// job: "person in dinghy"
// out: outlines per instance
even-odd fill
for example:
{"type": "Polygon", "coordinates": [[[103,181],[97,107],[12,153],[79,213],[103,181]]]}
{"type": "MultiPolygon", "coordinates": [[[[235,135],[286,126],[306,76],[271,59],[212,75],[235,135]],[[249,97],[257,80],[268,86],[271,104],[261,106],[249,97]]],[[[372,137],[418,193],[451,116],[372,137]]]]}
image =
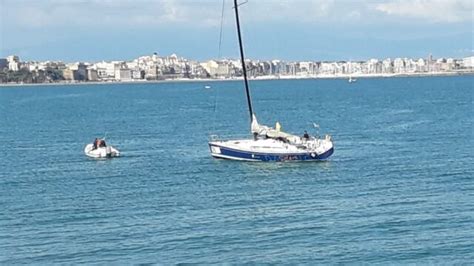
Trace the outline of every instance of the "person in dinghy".
{"type": "Polygon", "coordinates": [[[86,145],[86,146],[84,150],[86,156],[94,158],[108,158],[117,157],[121,154],[118,150],[111,146],[107,146],[107,145],[104,139],[95,138],[95,140],[90,144],[86,145]]]}
{"type": "Polygon", "coordinates": [[[95,139],[93,143],[93,150],[96,150],[98,148],[107,147],[106,143],[104,139],[100,139],[96,138],[95,139]]]}

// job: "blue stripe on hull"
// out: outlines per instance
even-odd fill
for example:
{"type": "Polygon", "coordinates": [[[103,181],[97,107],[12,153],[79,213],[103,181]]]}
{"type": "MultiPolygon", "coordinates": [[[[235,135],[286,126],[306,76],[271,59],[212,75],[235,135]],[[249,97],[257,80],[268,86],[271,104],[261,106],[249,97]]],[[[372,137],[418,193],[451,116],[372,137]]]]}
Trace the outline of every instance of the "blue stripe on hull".
{"type": "Polygon", "coordinates": [[[317,161],[324,160],[333,155],[334,149],[332,148],[324,153],[319,155],[312,153],[285,154],[270,154],[252,153],[244,151],[239,150],[231,149],[217,145],[213,145],[209,144],[210,148],[213,146],[219,147],[221,152],[220,154],[213,154],[214,157],[228,159],[232,159],[254,161],[317,161]],[[310,155],[313,154],[314,156],[310,155]]]}

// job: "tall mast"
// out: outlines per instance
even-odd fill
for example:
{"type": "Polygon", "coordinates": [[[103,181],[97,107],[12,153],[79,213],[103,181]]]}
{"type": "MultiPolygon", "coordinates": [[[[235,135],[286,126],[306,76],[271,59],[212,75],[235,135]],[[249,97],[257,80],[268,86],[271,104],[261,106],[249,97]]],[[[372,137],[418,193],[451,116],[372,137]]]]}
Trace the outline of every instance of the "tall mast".
{"type": "Polygon", "coordinates": [[[240,51],[241,61],[243,72],[245,86],[248,105],[250,117],[250,122],[252,122],[253,116],[252,104],[251,101],[249,88],[248,83],[246,67],[245,62],[244,53],[241,34],[240,26],[238,9],[238,5],[237,0],[234,0],[234,5],[236,21],[237,30],[239,43],[240,51]]]}

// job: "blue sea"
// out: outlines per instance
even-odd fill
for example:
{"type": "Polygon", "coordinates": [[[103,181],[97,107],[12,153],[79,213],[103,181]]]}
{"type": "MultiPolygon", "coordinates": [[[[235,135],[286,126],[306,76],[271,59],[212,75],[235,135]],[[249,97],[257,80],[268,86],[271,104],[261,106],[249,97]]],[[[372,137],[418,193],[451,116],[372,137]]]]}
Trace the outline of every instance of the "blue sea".
{"type": "Polygon", "coordinates": [[[350,263],[409,264],[471,264],[474,260],[474,213],[473,76],[449,77],[363,78],[352,84],[343,79],[285,80],[251,81],[253,105],[260,123],[272,125],[279,120],[283,130],[301,135],[304,130],[316,135],[331,134],[335,144],[335,151],[328,161],[316,163],[253,163],[218,160],[211,157],[207,143],[210,135],[229,136],[249,136],[249,119],[242,81],[126,84],[100,84],[0,87],[0,264],[70,264],[155,263],[162,264],[195,263],[345,264],[350,263]],[[109,160],[88,159],[83,152],[85,145],[102,136],[122,153],[123,157],[109,160]],[[313,126],[313,122],[321,126],[318,132],[313,126]]]}

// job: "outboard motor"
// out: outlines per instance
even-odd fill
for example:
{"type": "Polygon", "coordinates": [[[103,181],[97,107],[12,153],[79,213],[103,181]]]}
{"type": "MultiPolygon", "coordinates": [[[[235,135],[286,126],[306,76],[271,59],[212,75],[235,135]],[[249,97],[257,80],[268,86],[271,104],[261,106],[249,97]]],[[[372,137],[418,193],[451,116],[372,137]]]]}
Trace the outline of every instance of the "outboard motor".
{"type": "Polygon", "coordinates": [[[107,146],[106,149],[106,157],[110,157],[108,158],[112,157],[112,151],[110,146],[107,146]]]}

